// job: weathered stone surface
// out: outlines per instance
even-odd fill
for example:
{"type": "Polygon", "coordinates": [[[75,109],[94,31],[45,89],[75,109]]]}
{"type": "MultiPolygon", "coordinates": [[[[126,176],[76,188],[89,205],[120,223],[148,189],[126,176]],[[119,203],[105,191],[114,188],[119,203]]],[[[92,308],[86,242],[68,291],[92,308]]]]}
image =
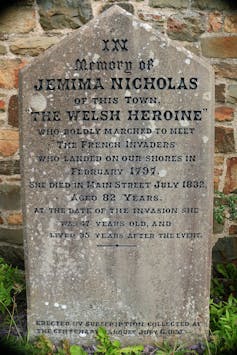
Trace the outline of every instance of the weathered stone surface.
{"type": "Polygon", "coordinates": [[[234,117],[234,109],[232,107],[224,106],[220,106],[215,109],[215,120],[220,122],[225,121],[232,121],[234,117]]]}
{"type": "Polygon", "coordinates": [[[43,52],[47,49],[55,44],[59,41],[59,38],[54,37],[40,36],[39,37],[23,38],[17,39],[12,42],[10,46],[10,50],[15,54],[24,55],[37,56],[43,52]]]}
{"type": "Polygon", "coordinates": [[[4,140],[19,141],[19,135],[18,131],[14,130],[3,129],[5,130],[0,130],[0,140],[4,140]]]}
{"type": "Polygon", "coordinates": [[[227,15],[225,18],[224,25],[224,29],[226,32],[235,33],[237,32],[237,14],[232,14],[234,15],[227,15]]]}
{"type": "Polygon", "coordinates": [[[190,42],[186,44],[185,43],[185,48],[194,54],[198,56],[200,56],[201,55],[200,51],[200,47],[198,42],[190,42]]]}
{"type": "MultiPolygon", "coordinates": [[[[133,14],[134,12],[134,7],[131,3],[125,2],[116,2],[116,5],[119,6],[125,10],[133,14]]],[[[108,9],[115,4],[112,3],[107,3],[105,4],[101,7],[101,11],[99,12],[102,12],[108,9]]]]}
{"type": "Polygon", "coordinates": [[[189,3],[189,0],[149,0],[149,6],[157,8],[156,7],[164,8],[162,7],[180,8],[184,8],[188,7],[189,3]]]}
{"type": "Polygon", "coordinates": [[[12,213],[14,214],[9,214],[7,217],[7,223],[10,225],[22,225],[23,217],[22,218],[22,213],[12,213]]]}
{"type": "Polygon", "coordinates": [[[214,174],[214,181],[213,179],[214,185],[214,189],[215,191],[218,190],[220,181],[220,177],[219,176],[215,176],[214,174]]]}
{"type": "Polygon", "coordinates": [[[0,243],[0,256],[3,257],[6,262],[14,266],[18,266],[19,268],[24,269],[24,254],[23,247],[19,246],[9,245],[5,243],[0,243]]]}
{"type": "Polygon", "coordinates": [[[23,243],[23,237],[22,228],[15,229],[11,229],[0,226],[0,242],[6,242],[10,244],[22,245],[23,243]]]}
{"type": "Polygon", "coordinates": [[[234,3],[229,1],[223,0],[217,0],[213,1],[207,0],[192,0],[192,8],[197,8],[203,10],[220,10],[236,9],[236,4],[232,4],[234,3]]]}
{"type": "Polygon", "coordinates": [[[215,245],[212,252],[213,260],[214,263],[225,263],[232,262],[236,260],[237,250],[237,238],[233,237],[223,237],[225,238],[220,238],[215,245]]]}
{"type": "Polygon", "coordinates": [[[221,102],[224,103],[225,101],[225,91],[226,87],[225,84],[219,84],[215,85],[215,99],[217,102],[221,102]]]}
{"type": "Polygon", "coordinates": [[[0,112],[4,112],[5,110],[6,105],[5,101],[0,99],[0,112]]]}
{"type": "Polygon", "coordinates": [[[20,201],[20,187],[17,185],[11,185],[2,183],[1,185],[0,183],[0,208],[7,210],[17,210],[21,208],[20,201]]]}
{"type": "Polygon", "coordinates": [[[6,48],[4,45],[0,45],[0,55],[3,55],[7,53],[6,48]]]}
{"type": "Polygon", "coordinates": [[[227,194],[235,192],[237,192],[237,159],[236,157],[232,157],[232,158],[227,159],[227,170],[225,180],[224,193],[227,194]]]}
{"type": "MultiPolygon", "coordinates": [[[[215,165],[214,174],[214,189],[215,191],[219,191],[220,176],[221,177],[223,173],[223,171],[224,157],[222,156],[215,155],[214,160],[214,167],[215,165]]],[[[217,228],[214,223],[214,233],[220,233],[218,228],[217,228]]]]}
{"type": "Polygon", "coordinates": [[[5,33],[1,33],[0,31],[0,40],[3,41],[7,40],[9,37],[9,35],[5,33]]]}
{"type": "Polygon", "coordinates": [[[143,10],[138,10],[138,18],[144,21],[158,23],[159,25],[163,25],[165,21],[165,17],[163,16],[159,13],[155,13],[155,10],[148,12],[147,12],[142,9],[143,10]]]}
{"type": "Polygon", "coordinates": [[[11,175],[20,174],[20,161],[18,160],[0,160],[0,175],[11,175]]]}
{"type": "Polygon", "coordinates": [[[214,171],[214,189],[215,191],[219,190],[219,186],[220,178],[223,172],[223,169],[221,168],[215,168],[214,171]]]}
{"type": "Polygon", "coordinates": [[[214,69],[217,76],[232,79],[237,79],[237,64],[233,64],[221,62],[219,63],[214,65],[214,69]]]}
{"type": "Polygon", "coordinates": [[[13,155],[18,151],[19,147],[19,134],[17,131],[9,130],[0,130],[0,156],[5,157],[9,157],[13,155]]]}
{"type": "Polygon", "coordinates": [[[0,26],[0,33],[27,33],[31,31],[35,28],[36,22],[34,9],[33,8],[16,6],[10,6],[2,12],[1,11],[0,26]]]}
{"type": "Polygon", "coordinates": [[[20,68],[22,68],[26,63],[26,61],[23,61],[19,59],[3,59],[1,60],[0,61],[0,88],[10,89],[19,87],[18,86],[18,75],[20,68]]]}
{"type": "Polygon", "coordinates": [[[237,85],[229,85],[228,88],[227,97],[227,101],[234,104],[237,102],[237,85]]]}
{"type": "Polygon", "coordinates": [[[216,221],[215,220],[214,218],[213,231],[214,234],[219,234],[223,233],[224,229],[224,224],[221,224],[216,221]]]}
{"type": "Polygon", "coordinates": [[[9,176],[5,178],[5,181],[8,183],[19,183],[21,180],[22,179],[18,176],[9,176]]]}
{"type": "MultiPolygon", "coordinates": [[[[140,21],[116,5],[111,8],[36,59],[30,66],[22,71],[20,85],[21,134],[23,174],[24,206],[26,235],[29,295],[28,326],[30,336],[46,332],[46,326],[35,323],[39,320],[50,321],[47,335],[59,341],[61,337],[51,321],[68,321],[73,332],[63,332],[63,336],[75,341],[81,333],[80,344],[91,342],[99,325],[105,325],[110,335],[118,335],[123,344],[140,342],[146,344],[172,337],[176,330],[179,340],[203,339],[209,328],[208,313],[209,308],[210,240],[212,233],[212,193],[213,177],[211,172],[213,153],[213,74],[208,62],[196,57],[184,48],[177,47],[146,23],[140,21]],[[187,322],[181,328],[180,322],[187,322]]],[[[60,330],[67,331],[68,327],[60,326],[60,330]]]]}
{"type": "Polygon", "coordinates": [[[202,53],[205,57],[222,58],[234,58],[236,57],[237,49],[237,36],[231,36],[221,35],[223,36],[213,37],[202,37],[201,40],[201,45],[202,53]]]}
{"type": "Polygon", "coordinates": [[[231,225],[229,228],[229,234],[232,235],[237,235],[237,225],[231,225]]]}
{"type": "Polygon", "coordinates": [[[218,153],[226,153],[235,152],[235,147],[234,132],[233,128],[221,126],[217,126],[216,128],[215,126],[215,152],[218,153]]]}
{"type": "Polygon", "coordinates": [[[215,166],[218,165],[216,166],[221,165],[224,163],[224,157],[222,156],[215,155],[214,158],[214,162],[215,166]]]}
{"type": "Polygon", "coordinates": [[[39,6],[40,22],[41,26],[46,30],[58,29],[67,28],[71,28],[75,29],[81,26],[92,18],[92,11],[91,4],[90,0],[37,0],[38,6],[39,6]]]}
{"type": "Polygon", "coordinates": [[[8,124],[12,126],[13,127],[18,127],[18,96],[16,95],[14,95],[10,97],[8,108],[8,124]]]}
{"type": "Polygon", "coordinates": [[[222,28],[223,22],[222,18],[222,14],[219,12],[213,12],[209,14],[208,21],[209,26],[208,31],[211,32],[219,32],[222,28]]]}
{"type": "Polygon", "coordinates": [[[204,18],[199,14],[188,12],[189,13],[181,14],[176,14],[171,16],[173,17],[169,17],[167,21],[167,33],[169,37],[176,40],[189,41],[196,41],[198,40],[200,35],[205,31],[204,22],[204,18]]]}

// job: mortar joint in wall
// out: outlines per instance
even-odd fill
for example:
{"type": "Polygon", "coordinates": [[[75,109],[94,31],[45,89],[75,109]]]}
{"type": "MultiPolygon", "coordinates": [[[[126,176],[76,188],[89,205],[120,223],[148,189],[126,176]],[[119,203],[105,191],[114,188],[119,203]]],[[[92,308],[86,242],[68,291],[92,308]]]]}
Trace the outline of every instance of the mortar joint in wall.
{"type": "Polygon", "coordinates": [[[34,0],[34,6],[33,4],[34,8],[35,20],[36,21],[35,28],[34,32],[36,32],[40,34],[46,33],[45,32],[42,27],[40,23],[39,6],[40,5],[38,5],[36,0],[34,0]]]}
{"type": "Polygon", "coordinates": [[[13,248],[22,250],[23,248],[23,246],[12,243],[11,243],[0,241],[0,246],[8,246],[13,247],[13,248]]]}
{"type": "MultiPolygon", "coordinates": [[[[0,184],[4,184],[21,186],[21,176],[19,175],[0,175],[0,184]],[[12,177],[12,181],[11,179],[12,177]]],[[[4,160],[0,160],[0,164],[1,162],[2,161],[4,160]]]]}
{"type": "Polygon", "coordinates": [[[235,151],[237,154],[237,132],[236,125],[233,125],[234,131],[234,135],[235,147],[235,151]]]}
{"type": "Polygon", "coordinates": [[[225,178],[227,171],[227,161],[228,157],[225,153],[225,155],[223,155],[224,159],[223,166],[223,171],[221,177],[220,175],[219,187],[219,191],[223,192],[225,180],[225,178]]]}

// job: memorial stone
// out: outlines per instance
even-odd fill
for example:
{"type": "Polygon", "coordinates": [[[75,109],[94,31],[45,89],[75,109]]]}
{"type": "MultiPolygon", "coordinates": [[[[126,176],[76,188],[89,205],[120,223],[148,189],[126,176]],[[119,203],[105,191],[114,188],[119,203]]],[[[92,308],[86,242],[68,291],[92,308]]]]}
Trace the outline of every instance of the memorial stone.
{"type": "Polygon", "coordinates": [[[21,71],[20,82],[21,142],[28,306],[28,330],[31,337],[44,334],[56,341],[65,338],[84,344],[92,343],[98,327],[104,326],[111,337],[119,338],[123,344],[152,343],[164,339],[186,341],[205,338],[208,330],[209,320],[210,238],[212,230],[213,91],[213,73],[208,63],[172,42],[119,7],[114,6],[73,33],[42,55],[21,71]]]}

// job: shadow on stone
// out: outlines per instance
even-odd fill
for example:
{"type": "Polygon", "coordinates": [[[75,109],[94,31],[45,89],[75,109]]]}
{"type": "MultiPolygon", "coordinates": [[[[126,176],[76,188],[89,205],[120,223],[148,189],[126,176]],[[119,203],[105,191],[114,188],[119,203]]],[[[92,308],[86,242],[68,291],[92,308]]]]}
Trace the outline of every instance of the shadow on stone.
{"type": "Polygon", "coordinates": [[[219,239],[215,245],[212,252],[212,256],[213,264],[222,263],[237,263],[237,238],[233,237],[226,237],[219,239]]]}

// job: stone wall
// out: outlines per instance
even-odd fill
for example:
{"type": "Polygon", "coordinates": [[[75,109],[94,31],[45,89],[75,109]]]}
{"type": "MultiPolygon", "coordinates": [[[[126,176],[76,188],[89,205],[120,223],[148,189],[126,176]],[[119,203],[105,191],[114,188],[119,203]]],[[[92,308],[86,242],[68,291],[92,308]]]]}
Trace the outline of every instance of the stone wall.
{"type": "MultiPolygon", "coordinates": [[[[22,219],[20,197],[20,176],[18,122],[18,73],[20,69],[48,48],[55,44],[74,30],[116,2],[122,7],[167,36],[172,40],[180,43],[190,50],[209,59],[215,71],[216,77],[216,93],[215,128],[216,132],[214,188],[227,194],[237,193],[237,131],[236,127],[237,115],[237,5],[234,1],[214,0],[139,0],[135,1],[69,0],[12,0],[0,5],[0,255],[14,264],[23,264],[22,233],[22,219]]],[[[215,224],[213,239],[213,245],[217,242],[214,255],[217,261],[221,253],[229,260],[237,259],[237,221],[231,221],[227,212],[225,224],[215,224]]],[[[176,58],[169,58],[175,63],[176,58]]]]}

